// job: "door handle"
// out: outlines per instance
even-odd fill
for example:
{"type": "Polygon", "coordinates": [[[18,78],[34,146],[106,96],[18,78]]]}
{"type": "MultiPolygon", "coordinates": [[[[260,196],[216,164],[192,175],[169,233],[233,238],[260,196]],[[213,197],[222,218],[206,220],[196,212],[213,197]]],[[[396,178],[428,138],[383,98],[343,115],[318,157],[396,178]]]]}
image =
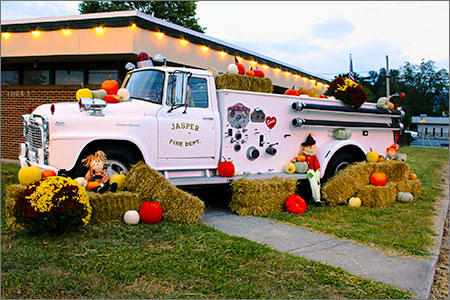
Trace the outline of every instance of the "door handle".
{"type": "Polygon", "coordinates": [[[213,117],[203,117],[203,120],[213,120],[213,117]]]}

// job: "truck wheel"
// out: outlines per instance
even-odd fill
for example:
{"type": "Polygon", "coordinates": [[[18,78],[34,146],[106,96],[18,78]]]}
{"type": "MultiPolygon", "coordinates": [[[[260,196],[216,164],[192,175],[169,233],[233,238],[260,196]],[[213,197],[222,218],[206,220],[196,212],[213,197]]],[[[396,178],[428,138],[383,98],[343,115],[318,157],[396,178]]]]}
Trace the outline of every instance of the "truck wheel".
{"type": "Polygon", "coordinates": [[[342,152],[336,154],[329,163],[327,167],[326,171],[324,175],[324,181],[326,181],[330,178],[334,176],[337,172],[345,168],[358,160],[357,157],[348,152],[342,152]]]}
{"type": "Polygon", "coordinates": [[[84,153],[78,164],[76,166],[74,170],[75,176],[74,178],[79,177],[84,177],[88,169],[81,164],[81,159],[90,154],[92,154],[99,150],[103,151],[106,155],[107,159],[107,172],[110,176],[114,174],[119,174],[122,172],[126,173],[130,170],[131,166],[139,161],[139,158],[134,156],[130,151],[125,148],[120,146],[111,145],[107,145],[100,148],[90,149],[84,153]]]}

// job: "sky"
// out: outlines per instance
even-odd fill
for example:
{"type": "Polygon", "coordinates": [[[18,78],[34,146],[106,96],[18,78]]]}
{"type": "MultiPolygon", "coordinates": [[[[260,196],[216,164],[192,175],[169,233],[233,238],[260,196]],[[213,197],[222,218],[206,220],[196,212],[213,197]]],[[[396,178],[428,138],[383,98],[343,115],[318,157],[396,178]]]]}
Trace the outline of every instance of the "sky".
{"type": "MultiPolygon", "coordinates": [[[[449,70],[449,1],[199,1],[197,5],[197,16],[202,27],[206,27],[206,34],[211,36],[298,67],[309,72],[331,80],[340,73],[347,73],[349,69],[349,54],[352,54],[354,72],[366,76],[370,70],[378,71],[386,65],[386,55],[389,55],[389,68],[398,70],[406,62],[413,64],[420,64],[422,59],[435,61],[438,69],[444,68],[449,70]]],[[[41,17],[73,15],[78,14],[78,1],[1,1],[1,20],[41,17]]]]}

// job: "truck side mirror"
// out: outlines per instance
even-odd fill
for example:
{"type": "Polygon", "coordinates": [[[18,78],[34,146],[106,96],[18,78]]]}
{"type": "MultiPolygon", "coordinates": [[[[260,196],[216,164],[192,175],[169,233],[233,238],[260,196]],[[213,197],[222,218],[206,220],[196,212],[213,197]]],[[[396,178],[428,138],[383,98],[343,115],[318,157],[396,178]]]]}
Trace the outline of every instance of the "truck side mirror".
{"type": "Polygon", "coordinates": [[[181,73],[175,74],[176,78],[175,87],[175,105],[183,105],[186,103],[187,99],[187,84],[190,73],[182,72],[181,73]]]}
{"type": "Polygon", "coordinates": [[[173,78],[169,81],[169,85],[175,85],[174,87],[167,89],[173,93],[169,99],[171,100],[171,107],[168,112],[172,112],[173,110],[184,106],[185,108],[184,113],[186,113],[187,106],[188,104],[187,99],[188,85],[188,81],[192,73],[184,71],[176,70],[178,71],[173,72],[170,77],[173,78]]]}

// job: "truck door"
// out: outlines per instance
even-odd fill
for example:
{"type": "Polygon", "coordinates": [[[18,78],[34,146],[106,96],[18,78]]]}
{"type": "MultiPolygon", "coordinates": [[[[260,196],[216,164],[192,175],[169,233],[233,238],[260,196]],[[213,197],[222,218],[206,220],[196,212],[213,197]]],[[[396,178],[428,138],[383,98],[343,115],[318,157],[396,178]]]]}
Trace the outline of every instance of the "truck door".
{"type": "Polygon", "coordinates": [[[216,130],[213,107],[208,92],[208,82],[206,77],[191,76],[188,81],[187,98],[187,107],[183,106],[172,109],[172,98],[175,94],[174,74],[169,76],[165,107],[159,111],[157,118],[158,120],[159,146],[158,149],[158,159],[186,159],[199,162],[201,161],[205,162],[214,161],[216,153],[216,130]]]}

